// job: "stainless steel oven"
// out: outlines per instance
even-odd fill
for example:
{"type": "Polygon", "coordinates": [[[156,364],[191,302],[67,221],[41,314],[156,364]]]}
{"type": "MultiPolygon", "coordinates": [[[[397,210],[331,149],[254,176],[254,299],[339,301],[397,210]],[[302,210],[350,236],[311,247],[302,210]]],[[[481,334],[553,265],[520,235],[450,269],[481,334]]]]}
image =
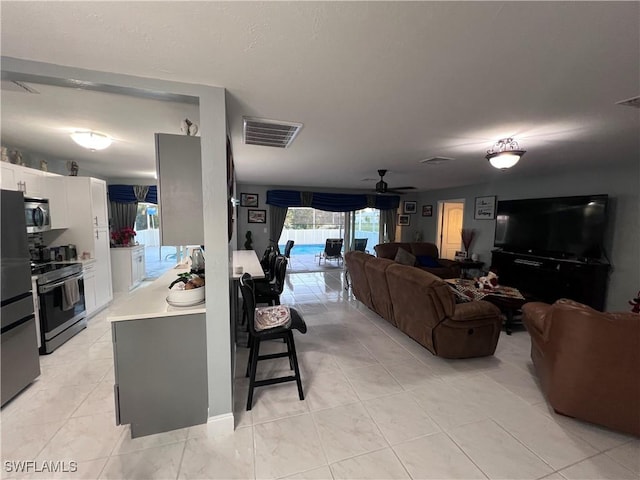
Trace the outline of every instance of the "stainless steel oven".
{"type": "Polygon", "coordinates": [[[46,231],[51,229],[50,212],[48,199],[35,198],[25,197],[24,205],[27,233],[34,233],[46,231]]]}
{"type": "Polygon", "coordinates": [[[86,311],[82,267],[81,263],[67,264],[50,263],[36,266],[32,269],[32,273],[37,274],[38,296],[40,317],[41,353],[50,353],[86,327],[86,311]]]}

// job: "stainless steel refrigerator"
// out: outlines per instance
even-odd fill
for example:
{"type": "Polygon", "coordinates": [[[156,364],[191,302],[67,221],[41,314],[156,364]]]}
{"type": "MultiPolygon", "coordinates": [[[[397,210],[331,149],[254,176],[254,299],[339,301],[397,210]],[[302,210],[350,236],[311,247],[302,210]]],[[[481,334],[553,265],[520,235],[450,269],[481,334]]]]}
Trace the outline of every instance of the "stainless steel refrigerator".
{"type": "Polygon", "coordinates": [[[40,374],[40,370],[36,328],[31,287],[30,256],[28,246],[25,216],[24,197],[22,192],[1,190],[0,204],[1,226],[0,234],[1,270],[0,284],[1,296],[1,351],[1,404],[3,405],[13,398],[36,378],[40,374]]]}

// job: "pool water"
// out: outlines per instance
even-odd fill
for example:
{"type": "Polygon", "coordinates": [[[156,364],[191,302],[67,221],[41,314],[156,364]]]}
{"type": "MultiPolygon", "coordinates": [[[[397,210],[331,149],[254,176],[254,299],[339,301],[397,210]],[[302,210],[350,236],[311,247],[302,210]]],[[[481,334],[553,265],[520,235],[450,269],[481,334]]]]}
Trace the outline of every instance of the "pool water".
{"type": "MultiPolygon", "coordinates": [[[[320,253],[324,250],[325,244],[311,244],[301,245],[295,244],[291,252],[292,255],[312,255],[320,253]]],[[[280,251],[284,253],[285,244],[279,245],[280,251]]]]}

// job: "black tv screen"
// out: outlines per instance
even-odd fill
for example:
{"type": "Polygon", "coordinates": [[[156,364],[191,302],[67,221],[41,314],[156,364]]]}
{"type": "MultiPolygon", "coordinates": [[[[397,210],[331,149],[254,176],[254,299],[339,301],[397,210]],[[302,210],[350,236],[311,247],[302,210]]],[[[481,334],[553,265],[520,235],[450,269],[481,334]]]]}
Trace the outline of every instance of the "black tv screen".
{"type": "Polygon", "coordinates": [[[606,224],[607,194],[586,196],[564,197],[499,201],[497,207],[495,237],[494,245],[508,251],[560,258],[597,259],[601,257],[606,224]]]}

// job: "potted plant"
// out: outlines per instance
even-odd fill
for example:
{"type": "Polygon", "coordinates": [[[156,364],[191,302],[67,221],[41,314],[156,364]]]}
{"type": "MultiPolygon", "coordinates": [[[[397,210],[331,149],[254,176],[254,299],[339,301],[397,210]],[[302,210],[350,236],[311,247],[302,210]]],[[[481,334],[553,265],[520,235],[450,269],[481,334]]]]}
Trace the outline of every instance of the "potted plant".
{"type": "Polygon", "coordinates": [[[122,247],[131,246],[135,244],[134,236],[135,238],[136,234],[134,229],[130,227],[125,227],[111,233],[112,242],[114,246],[122,247]]]}

